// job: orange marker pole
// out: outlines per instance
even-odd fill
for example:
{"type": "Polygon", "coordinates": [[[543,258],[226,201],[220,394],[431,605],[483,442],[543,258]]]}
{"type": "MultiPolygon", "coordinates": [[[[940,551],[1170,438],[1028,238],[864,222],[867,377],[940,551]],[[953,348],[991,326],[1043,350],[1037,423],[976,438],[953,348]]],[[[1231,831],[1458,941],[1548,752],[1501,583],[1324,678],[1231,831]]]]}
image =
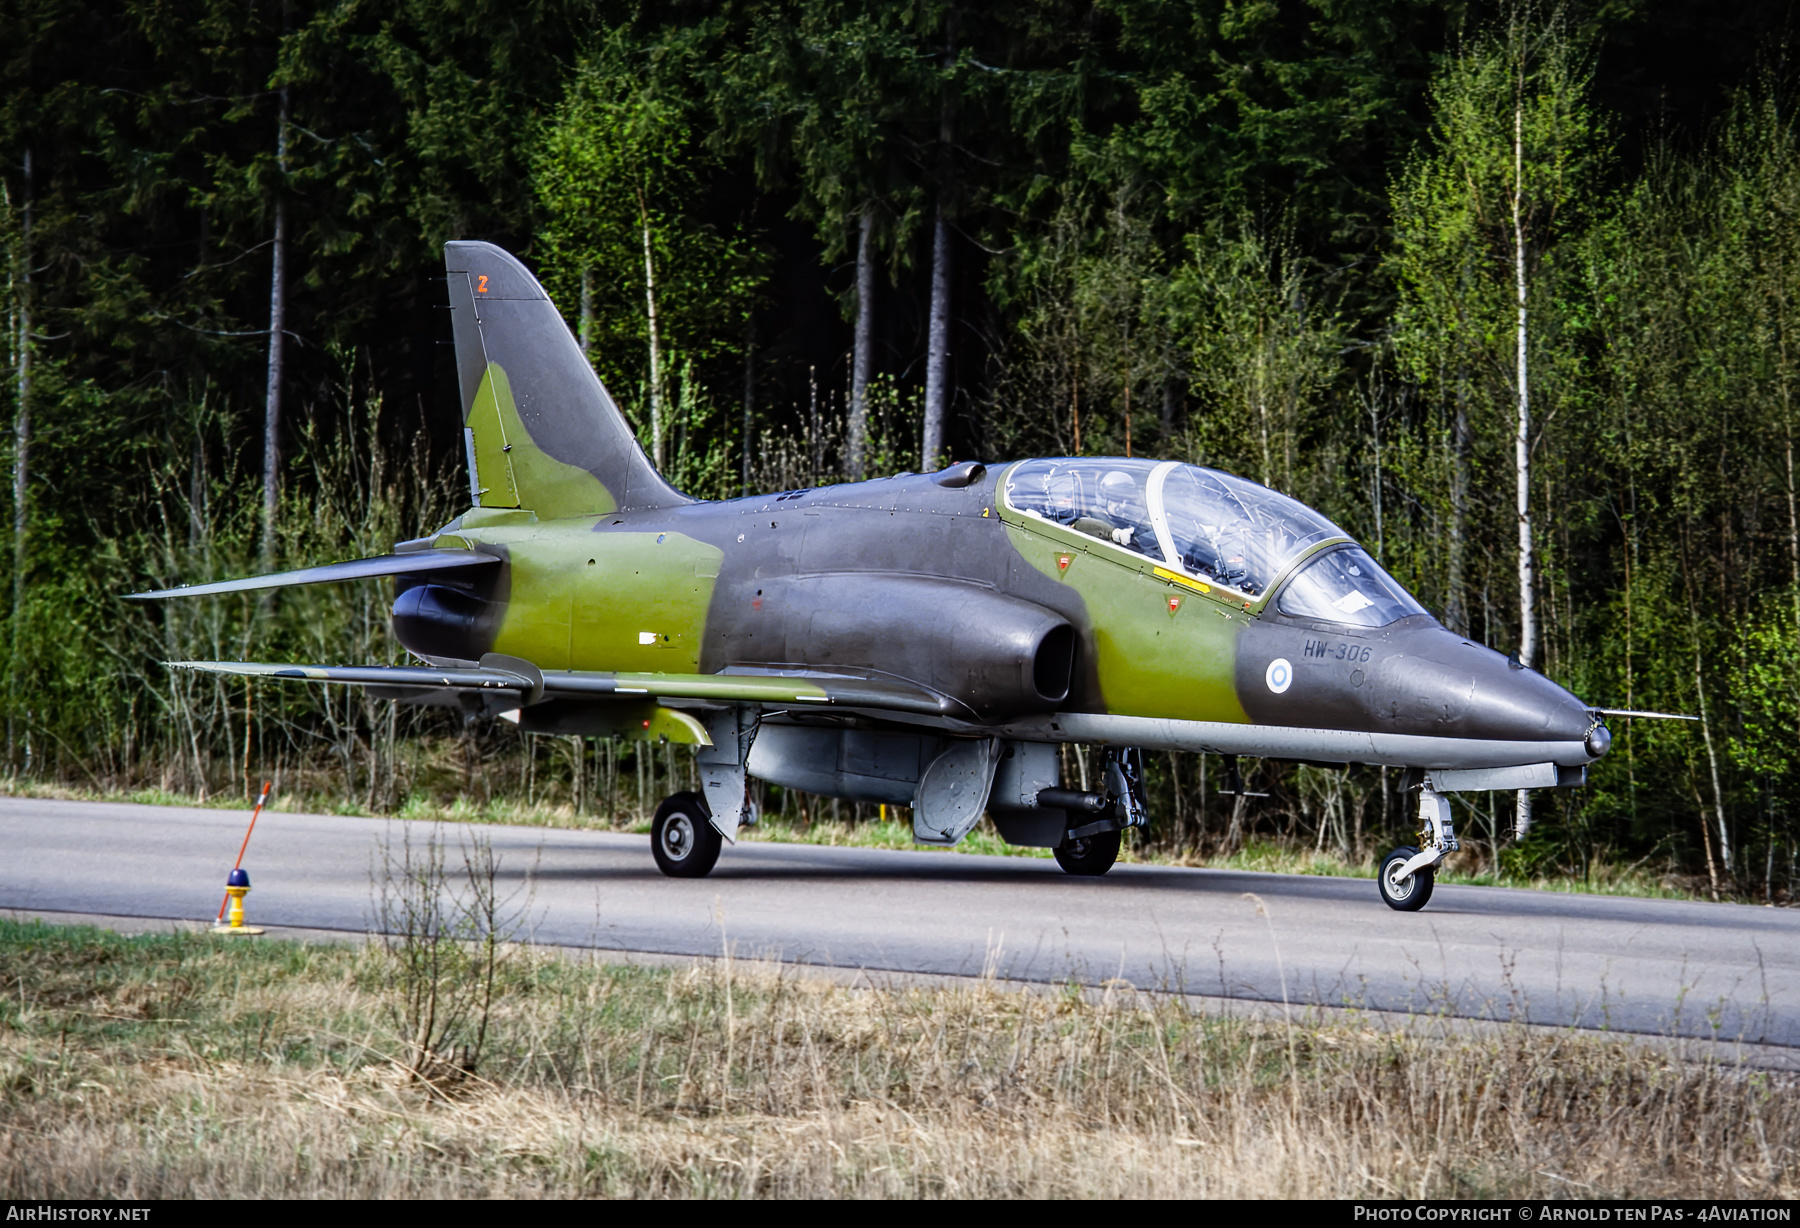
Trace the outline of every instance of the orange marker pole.
{"type": "MultiPolygon", "coordinates": [[[[257,819],[269,796],[272,786],[272,782],[265,781],[264,787],[256,805],[245,838],[233,870],[241,867],[242,860],[257,819]]],[[[230,900],[229,893],[222,902],[218,918],[219,923],[223,921],[230,900]]]]}

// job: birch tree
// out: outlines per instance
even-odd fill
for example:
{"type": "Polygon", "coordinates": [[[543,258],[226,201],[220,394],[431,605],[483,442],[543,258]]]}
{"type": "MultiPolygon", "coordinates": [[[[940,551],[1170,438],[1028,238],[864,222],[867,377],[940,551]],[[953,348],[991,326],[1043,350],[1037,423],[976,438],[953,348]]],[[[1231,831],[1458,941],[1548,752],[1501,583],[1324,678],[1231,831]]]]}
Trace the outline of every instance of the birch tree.
{"type": "MultiPolygon", "coordinates": [[[[287,191],[289,129],[291,120],[291,86],[284,80],[279,86],[275,142],[267,371],[263,422],[261,563],[265,570],[272,569],[274,561],[277,513],[280,493],[280,439],[287,325],[288,208],[287,191]]],[[[284,19],[291,9],[284,5],[284,19]]]]}
{"type": "Polygon", "coordinates": [[[1197,459],[1253,473],[1266,485],[1293,493],[1296,479],[1296,446],[1309,412],[1316,408],[1319,395],[1336,371],[1337,321],[1311,300],[1301,257],[1289,234],[1265,229],[1246,217],[1231,231],[1191,239],[1188,264],[1177,277],[1192,342],[1193,391],[1203,404],[1190,430],[1189,451],[1197,459]]]}
{"type": "Polygon", "coordinates": [[[17,679],[20,672],[20,643],[24,613],[30,483],[29,454],[33,384],[33,268],[32,225],[35,188],[30,147],[23,153],[21,198],[15,210],[9,193],[3,218],[8,250],[9,312],[9,348],[14,359],[16,381],[14,414],[12,608],[9,623],[9,708],[7,733],[9,770],[16,767],[13,760],[17,679]]]}
{"type": "MultiPolygon", "coordinates": [[[[1518,664],[1531,669],[1540,663],[1537,544],[1532,525],[1533,463],[1543,435],[1533,407],[1556,395],[1557,371],[1571,360],[1556,351],[1567,310],[1559,288],[1559,257],[1579,227],[1578,209],[1604,156],[1602,128],[1587,99],[1591,65],[1558,11],[1547,16],[1527,4],[1514,4],[1500,29],[1456,54],[1431,87],[1432,137],[1403,173],[1393,196],[1396,241],[1391,264],[1402,293],[1395,331],[1401,363],[1441,408],[1450,442],[1449,609],[1463,623],[1470,483],[1480,484],[1480,470],[1510,452],[1508,515],[1516,569],[1516,615],[1511,638],[1518,664]]],[[[1516,832],[1530,828],[1530,794],[1518,794],[1516,832]]],[[[1490,493],[1498,486],[1499,473],[1489,469],[1490,493]]],[[[1490,498],[1489,514],[1499,516],[1499,502],[1490,498]]]]}
{"type": "Polygon", "coordinates": [[[903,262],[908,243],[924,217],[924,195],[918,171],[922,113],[929,113],[934,131],[939,122],[939,54],[923,52],[908,9],[847,4],[842,0],[803,0],[761,15],[742,51],[728,54],[716,98],[719,122],[714,147],[750,152],[763,185],[795,190],[794,215],[814,225],[827,263],[854,253],[851,315],[853,336],[843,472],[853,480],[865,475],[871,383],[875,378],[875,295],[884,257],[890,274],[903,262]]]}
{"type": "Polygon", "coordinates": [[[747,323],[759,277],[754,247],[743,233],[720,233],[693,220],[687,209],[707,154],[696,144],[685,104],[658,83],[638,62],[638,50],[617,33],[579,66],[564,100],[536,140],[532,161],[537,198],[549,217],[540,234],[546,256],[544,274],[552,292],[581,305],[577,334],[592,363],[620,363],[624,345],[639,347],[651,457],[660,470],[669,460],[671,390],[672,350],[688,361],[749,345],[747,323]]]}

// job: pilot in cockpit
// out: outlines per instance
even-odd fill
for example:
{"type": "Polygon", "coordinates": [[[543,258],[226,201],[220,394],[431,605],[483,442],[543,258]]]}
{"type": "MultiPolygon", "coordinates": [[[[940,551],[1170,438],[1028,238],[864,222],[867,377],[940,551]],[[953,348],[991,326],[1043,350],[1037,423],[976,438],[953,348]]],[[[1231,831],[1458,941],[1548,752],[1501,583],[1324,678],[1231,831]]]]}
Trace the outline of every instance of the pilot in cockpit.
{"type": "Polygon", "coordinates": [[[1115,469],[1106,473],[1100,483],[1098,506],[1088,508],[1070,524],[1076,530],[1147,555],[1158,554],[1154,533],[1149,524],[1145,500],[1136,480],[1128,473],[1115,469]]]}
{"type": "Polygon", "coordinates": [[[1260,592],[1260,586],[1248,577],[1244,546],[1237,532],[1222,532],[1223,526],[1194,525],[1195,535],[1192,540],[1181,542],[1181,564],[1189,574],[1241,589],[1253,595],[1260,592]]]}

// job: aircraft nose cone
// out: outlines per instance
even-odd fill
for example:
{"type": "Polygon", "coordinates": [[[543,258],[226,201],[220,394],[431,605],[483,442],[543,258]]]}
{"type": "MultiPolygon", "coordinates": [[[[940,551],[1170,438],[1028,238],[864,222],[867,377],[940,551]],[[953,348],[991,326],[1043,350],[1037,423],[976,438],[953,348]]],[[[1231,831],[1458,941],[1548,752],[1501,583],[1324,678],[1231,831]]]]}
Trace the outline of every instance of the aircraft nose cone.
{"type": "Polygon", "coordinates": [[[1418,628],[1395,644],[1401,650],[1382,663],[1375,699],[1377,714],[1399,731],[1428,733],[1507,742],[1560,742],[1583,748],[1595,723],[1590,709],[1567,690],[1534,670],[1513,665],[1504,655],[1438,628],[1418,628]]]}
{"type": "Polygon", "coordinates": [[[1253,723],[1355,730],[1508,744],[1479,752],[1500,759],[1522,755],[1571,767],[1604,755],[1611,738],[1590,707],[1542,673],[1512,664],[1505,655],[1451,632],[1426,616],[1395,623],[1374,635],[1342,636],[1272,620],[1245,629],[1236,664],[1236,692],[1253,723]]]}
{"type": "Polygon", "coordinates": [[[1479,728],[1475,735],[1500,740],[1584,742],[1594,724],[1590,710],[1568,691],[1533,669],[1515,667],[1503,659],[1484,661],[1477,670],[1470,715],[1472,723],[1479,728]]]}

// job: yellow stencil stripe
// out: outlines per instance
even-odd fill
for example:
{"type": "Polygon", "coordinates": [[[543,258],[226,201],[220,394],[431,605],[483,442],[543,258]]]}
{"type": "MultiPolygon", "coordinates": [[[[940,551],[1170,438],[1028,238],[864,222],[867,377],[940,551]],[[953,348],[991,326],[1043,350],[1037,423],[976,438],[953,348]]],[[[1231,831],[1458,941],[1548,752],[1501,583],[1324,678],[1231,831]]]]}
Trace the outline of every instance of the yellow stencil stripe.
{"type": "Polygon", "coordinates": [[[1209,585],[1203,583],[1161,567],[1155,567],[1154,575],[1169,582],[1181,585],[1199,593],[1210,593],[1211,589],[1209,585]]]}

